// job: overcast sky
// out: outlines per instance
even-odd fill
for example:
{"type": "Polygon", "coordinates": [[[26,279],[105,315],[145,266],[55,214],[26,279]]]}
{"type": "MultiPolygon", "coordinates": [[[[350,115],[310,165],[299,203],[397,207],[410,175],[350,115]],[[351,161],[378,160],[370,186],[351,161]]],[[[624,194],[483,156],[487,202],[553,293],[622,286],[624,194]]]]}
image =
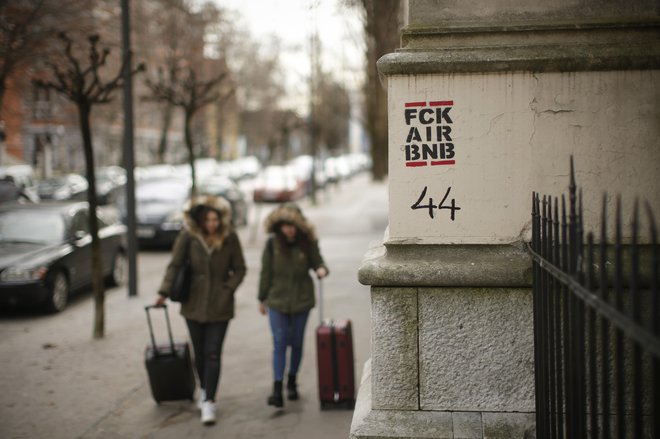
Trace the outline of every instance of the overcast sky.
{"type": "Polygon", "coordinates": [[[275,35],[282,41],[283,51],[281,63],[286,72],[291,101],[286,103],[301,111],[306,108],[309,90],[310,55],[309,51],[311,30],[315,22],[322,45],[322,64],[324,71],[331,71],[335,79],[344,84],[348,89],[357,90],[362,79],[364,61],[363,57],[362,26],[358,13],[354,10],[341,5],[341,0],[213,0],[221,7],[237,11],[252,36],[257,39],[275,35]],[[312,3],[316,5],[315,14],[311,8],[312,3]]]}

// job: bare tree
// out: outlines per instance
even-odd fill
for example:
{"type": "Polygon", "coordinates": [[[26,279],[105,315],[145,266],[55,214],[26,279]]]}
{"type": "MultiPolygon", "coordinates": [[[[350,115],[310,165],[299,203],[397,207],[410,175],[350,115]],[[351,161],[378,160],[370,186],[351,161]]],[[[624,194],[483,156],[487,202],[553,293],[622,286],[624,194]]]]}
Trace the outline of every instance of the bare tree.
{"type": "Polygon", "coordinates": [[[8,79],[21,69],[27,67],[36,60],[47,56],[52,47],[52,41],[62,27],[75,28],[83,27],[80,17],[84,12],[82,7],[72,7],[82,2],[70,0],[5,0],[0,2],[0,111],[3,107],[3,102],[8,79]]]}
{"type": "Polygon", "coordinates": [[[320,141],[331,151],[337,151],[346,146],[348,138],[351,108],[349,95],[345,88],[338,83],[330,80],[325,80],[320,84],[318,93],[319,97],[319,104],[316,110],[316,122],[318,126],[320,141]]]}
{"type": "MultiPolygon", "coordinates": [[[[231,73],[231,80],[236,90],[230,101],[223,103],[222,108],[217,109],[220,123],[234,119],[239,112],[243,133],[247,140],[247,153],[262,155],[256,147],[268,146],[279,151],[282,116],[286,111],[281,105],[281,101],[285,94],[285,76],[280,64],[282,45],[280,40],[275,36],[254,38],[248,32],[240,14],[235,11],[222,9],[218,11],[207,1],[201,12],[207,25],[205,36],[205,53],[208,57],[225,61],[224,65],[231,73]]],[[[226,127],[231,130],[236,125],[226,127]]],[[[218,126],[219,130],[226,128],[218,126]]]]}
{"type": "MultiPolygon", "coordinates": [[[[174,83],[179,79],[175,76],[180,74],[181,67],[187,67],[200,64],[203,54],[203,33],[206,26],[205,19],[201,14],[193,13],[190,9],[189,2],[185,0],[145,0],[136,5],[140,18],[149,21],[150,25],[136,29],[138,51],[149,60],[150,65],[160,65],[167,82],[174,83]]],[[[170,140],[169,134],[174,122],[175,105],[166,100],[160,100],[158,107],[160,128],[160,133],[157,150],[157,163],[165,163],[170,140]]],[[[145,100],[153,100],[149,95],[145,100]]]]}
{"type": "Polygon", "coordinates": [[[290,159],[291,135],[297,130],[304,129],[306,125],[304,120],[299,117],[296,113],[290,110],[276,111],[278,112],[269,111],[271,119],[271,129],[268,134],[268,139],[267,143],[269,150],[269,155],[271,162],[275,158],[282,163],[287,163],[290,159]]]}
{"type": "MultiPolygon", "coordinates": [[[[73,40],[64,33],[60,33],[59,37],[64,46],[64,61],[60,64],[48,62],[52,75],[51,79],[34,79],[37,86],[57,91],[76,105],[78,112],[86,165],[86,178],[88,182],[89,226],[92,242],[92,286],[94,297],[95,311],[93,338],[103,338],[105,323],[104,314],[104,304],[105,294],[103,278],[101,245],[98,233],[96,182],[95,178],[94,151],[91,132],[90,116],[94,106],[111,102],[113,93],[123,85],[124,62],[115,76],[108,80],[102,80],[101,74],[111,51],[107,48],[99,49],[100,38],[95,35],[88,37],[89,46],[88,59],[83,61],[73,52],[73,40]]],[[[140,64],[131,74],[144,69],[140,64]]]]}
{"type": "Polygon", "coordinates": [[[224,89],[220,86],[228,79],[228,72],[225,71],[207,80],[198,79],[196,70],[190,67],[185,69],[177,69],[170,75],[165,75],[162,69],[159,69],[155,79],[147,78],[146,83],[152,94],[151,99],[168,103],[183,110],[184,120],[184,133],[191,169],[193,196],[196,192],[196,176],[194,164],[195,156],[191,125],[196,112],[205,106],[214,102],[222,102],[229,98],[234,92],[234,88],[224,89]]]}
{"type": "Polygon", "coordinates": [[[255,41],[246,33],[239,29],[237,33],[242,36],[239,41],[235,41],[230,44],[228,57],[237,82],[237,99],[243,110],[244,115],[252,119],[252,123],[243,126],[249,126],[249,130],[244,133],[248,140],[248,146],[263,145],[269,145],[269,152],[273,152],[272,148],[280,143],[277,139],[283,120],[289,117],[281,117],[286,111],[281,108],[280,100],[285,96],[284,78],[280,63],[281,46],[280,41],[275,38],[265,41],[255,41]]]}
{"type": "Polygon", "coordinates": [[[236,78],[240,87],[239,96],[242,103],[245,108],[253,111],[257,109],[272,111],[278,111],[280,101],[285,95],[284,79],[279,60],[281,55],[281,46],[280,41],[274,38],[267,42],[250,40],[246,34],[247,41],[244,41],[241,47],[235,50],[233,58],[237,58],[243,61],[240,65],[236,66],[236,78]]]}

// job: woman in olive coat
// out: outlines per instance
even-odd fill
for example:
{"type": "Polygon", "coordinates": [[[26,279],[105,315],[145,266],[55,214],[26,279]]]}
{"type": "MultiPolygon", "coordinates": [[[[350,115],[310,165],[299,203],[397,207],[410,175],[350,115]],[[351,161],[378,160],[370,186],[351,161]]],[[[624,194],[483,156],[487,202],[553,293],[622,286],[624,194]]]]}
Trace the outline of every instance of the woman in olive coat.
{"type": "Polygon", "coordinates": [[[215,422],[215,398],[220,375],[222,346],[229,322],[234,316],[234,293],[244,278],[246,269],[242,248],[238,237],[231,227],[231,209],[229,203],[222,198],[210,196],[202,196],[191,200],[184,212],[184,227],[174,243],[171,260],[159,290],[159,296],[155,304],[161,305],[165,302],[176,274],[188,254],[192,271],[190,295],[186,302],[181,304],[181,314],[186,320],[194,350],[195,364],[200,385],[200,395],[198,404],[202,412],[202,423],[211,424],[215,422]]]}
{"type": "Polygon", "coordinates": [[[298,400],[296,377],[301,362],[304,332],[309,312],[315,305],[314,284],[309,272],[313,270],[320,279],[328,275],[328,270],[321,256],[314,228],[303,215],[298,206],[291,203],[278,207],[267,218],[265,224],[267,232],[272,234],[267,241],[262,256],[262,263],[258,296],[260,314],[268,314],[273,340],[273,374],[274,378],[273,393],[268,399],[268,404],[277,407],[283,407],[282,388],[287,346],[291,347],[287,386],[288,400],[298,400]]]}

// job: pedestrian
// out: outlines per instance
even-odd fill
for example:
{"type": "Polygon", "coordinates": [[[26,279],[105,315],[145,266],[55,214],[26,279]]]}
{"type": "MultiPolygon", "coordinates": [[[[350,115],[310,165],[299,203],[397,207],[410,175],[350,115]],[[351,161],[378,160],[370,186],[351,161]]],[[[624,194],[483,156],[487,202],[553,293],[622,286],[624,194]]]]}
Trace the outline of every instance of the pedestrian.
{"type": "Polygon", "coordinates": [[[274,381],[272,394],[267,398],[267,403],[276,407],[283,407],[282,388],[285,368],[287,347],[291,346],[288,372],[287,395],[289,400],[298,400],[298,393],[296,379],[302,357],[304,332],[309,312],[315,305],[314,284],[309,272],[312,269],[319,278],[327,276],[328,270],[320,253],[318,242],[313,225],[306,219],[298,206],[289,202],[277,208],[267,217],[265,224],[267,232],[271,234],[266,242],[263,252],[258,297],[260,314],[268,315],[273,341],[272,368],[274,381]]]}
{"type": "Polygon", "coordinates": [[[234,316],[234,293],[245,277],[246,269],[242,248],[238,237],[231,227],[231,209],[229,203],[222,198],[210,196],[201,196],[193,199],[184,211],[184,228],[179,234],[173,246],[172,256],[159,291],[156,305],[164,304],[178,269],[185,261],[187,254],[192,268],[192,278],[189,298],[181,305],[181,315],[185,318],[193,346],[195,365],[200,386],[198,405],[201,411],[201,419],[204,424],[213,424],[215,420],[215,408],[216,394],[220,377],[222,346],[230,321],[234,316]]]}

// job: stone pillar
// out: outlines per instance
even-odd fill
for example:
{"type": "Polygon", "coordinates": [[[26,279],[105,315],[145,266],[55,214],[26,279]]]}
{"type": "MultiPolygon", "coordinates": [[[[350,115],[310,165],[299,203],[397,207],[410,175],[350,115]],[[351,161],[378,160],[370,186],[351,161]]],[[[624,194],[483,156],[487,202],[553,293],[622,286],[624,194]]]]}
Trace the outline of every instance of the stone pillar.
{"type": "Polygon", "coordinates": [[[596,224],[604,191],[621,194],[625,212],[638,196],[649,202],[654,210],[660,209],[660,150],[656,141],[660,136],[660,6],[653,0],[630,2],[623,0],[495,0],[491,2],[435,0],[409,0],[402,48],[378,61],[388,89],[389,139],[389,226],[382,244],[369,250],[359,271],[359,280],[372,288],[372,358],[365,366],[351,431],[351,438],[534,438],[535,412],[531,263],[523,244],[530,239],[531,191],[560,195],[568,186],[569,156],[574,155],[578,184],[582,187],[586,225],[596,224]]]}

